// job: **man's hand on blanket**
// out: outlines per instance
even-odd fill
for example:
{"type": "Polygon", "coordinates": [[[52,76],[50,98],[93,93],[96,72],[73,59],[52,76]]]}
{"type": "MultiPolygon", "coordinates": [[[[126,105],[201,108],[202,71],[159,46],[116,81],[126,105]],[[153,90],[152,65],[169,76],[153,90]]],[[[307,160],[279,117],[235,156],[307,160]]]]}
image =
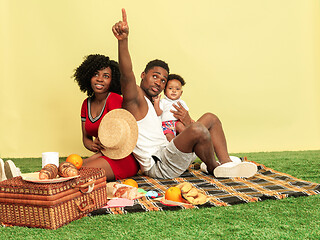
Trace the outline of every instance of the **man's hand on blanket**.
{"type": "Polygon", "coordinates": [[[176,110],[177,111],[171,110],[170,110],[173,114],[173,116],[179,120],[186,126],[190,125],[193,121],[194,122],[191,118],[188,111],[184,108],[180,102],[177,102],[178,105],[174,104],[173,105],[176,110]]]}

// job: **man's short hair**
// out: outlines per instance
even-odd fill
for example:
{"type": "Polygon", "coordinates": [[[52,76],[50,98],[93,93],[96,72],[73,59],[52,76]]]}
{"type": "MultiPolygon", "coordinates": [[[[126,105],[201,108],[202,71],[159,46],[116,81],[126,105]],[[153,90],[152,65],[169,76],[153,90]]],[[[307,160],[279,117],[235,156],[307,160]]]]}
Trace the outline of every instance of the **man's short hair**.
{"type": "Polygon", "coordinates": [[[146,66],[144,72],[146,73],[151,69],[154,67],[160,67],[166,70],[168,73],[169,75],[169,67],[167,63],[161,60],[157,59],[150,61],[146,66]]]}

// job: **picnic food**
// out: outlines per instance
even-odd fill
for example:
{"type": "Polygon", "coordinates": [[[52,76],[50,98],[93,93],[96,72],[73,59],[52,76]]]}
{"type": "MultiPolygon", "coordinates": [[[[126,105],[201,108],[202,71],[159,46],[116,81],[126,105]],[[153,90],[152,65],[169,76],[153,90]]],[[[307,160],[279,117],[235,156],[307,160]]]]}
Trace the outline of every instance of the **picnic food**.
{"type": "Polygon", "coordinates": [[[170,187],[170,188],[166,190],[165,195],[165,199],[177,202],[184,202],[183,198],[182,197],[180,188],[176,187],[170,187]]]}
{"type": "Polygon", "coordinates": [[[115,182],[111,182],[107,183],[107,195],[108,199],[117,198],[124,198],[132,200],[144,196],[144,194],[138,192],[138,189],[135,187],[129,186],[115,182]]]}
{"type": "Polygon", "coordinates": [[[40,170],[39,177],[40,180],[51,179],[56,178],[56,177],[58,173],[58,169],[56,165],[54,164],[48,164],[46,165],[40,170]]]}
{"type": "MultiPolygon", "coordinates": [[[[105,206],[108,202],[106,194],[106,180],[105,171],[101,168],[93,168],[87,167],[79,170],[80,175],[79,178],[71,179],[60,182],[58,178],[46,180],[36,180],[40,174],[37,171],[37,177],[33,176],[34,181],[25,181],[23,175],[28,175],[23,173],[21,177],[16,177],[0,183],[0,211],[1,213],[0,218],[1,226],[6,225],[22,226],[36,228],[56,229],[71,222],[87,215],[91,212],[105,206]]],[[[0,239],[7,239],[5,234],[4,236],[0,229],[0,239]]]]}
{"type": "Polygon", "coordinates": [[[66,160],[66,162],[70,162],[71,163],[78,169],[80,169],[83,163],[83,159],[77,154],[72,154],[68,156],[66,160]]]}
{"type": "Polygon", "coordinates": [[[138,185],[136,181],[132,179],[126,179],[123,183],[123,184],[138,188],[138,185]]]}
{"type": "Polygon", "coordinates": [[[79,171],[78,170],[72,163],[68,162],[64,162],[59,165],[58,172],[59,176],[64,177],[71,177],[79,175],[79,171]]]}
{"type": "Polygon", "coordinates": [[[207,202],[208,198],[204,191],[198,189],[194,187],[191,183],[187,182],[185,182],[178,185],[177,184],[177,188],[181,189],[182,195],[188,202],[195,205],[199,205],[203,204],[207,202]]]}

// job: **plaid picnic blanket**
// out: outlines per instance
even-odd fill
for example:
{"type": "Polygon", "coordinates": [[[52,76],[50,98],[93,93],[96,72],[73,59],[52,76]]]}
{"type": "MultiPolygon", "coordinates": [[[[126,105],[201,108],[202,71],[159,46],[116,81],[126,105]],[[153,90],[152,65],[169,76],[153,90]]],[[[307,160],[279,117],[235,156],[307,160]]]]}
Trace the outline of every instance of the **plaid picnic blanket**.
{"type": "Polygon", "coordinates": [[[237,204],[262,201],[269,199],[275,200],[290,197],[296,197],[320,194],[320,184],[302,180],[281,172],[276,171],[261,164],[254,162],[258,167],[258,173],[254,176],[250,178],[215,178],[212,176],[195,169],[195,165],[191,165],[189,169],[182,175],[178,178],[170,179],[155,179],[145,176],[136,176],[131,179],[137,180],[138,186],[146,191],[156,191],[164,196],[165,191],[170,187],[175,186],[183,182],[189,182],[197,188],[205,191],[210,198],[208,202],[202,205],[195,206],[193,205],[171,206],[163,204],[160,200],[147,197],[136,199],[133,206],[128,207],[106,208],[98,209],[89,215],[114,214],[123,214],[135,212],[158,211],[211,207],[224,206],[229,206],[237,204]]]}

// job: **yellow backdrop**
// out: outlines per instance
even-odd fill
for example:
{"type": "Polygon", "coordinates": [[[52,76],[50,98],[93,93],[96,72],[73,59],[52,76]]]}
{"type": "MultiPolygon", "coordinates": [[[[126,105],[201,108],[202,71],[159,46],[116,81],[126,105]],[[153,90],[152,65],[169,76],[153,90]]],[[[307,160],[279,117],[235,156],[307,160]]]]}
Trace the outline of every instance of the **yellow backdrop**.
{"type": "Polygon", "coordinates": [[[169,0],[157,1],[143,0],[135,1],[129,0],[119,1],[97,0],[57,0],[53,1],[31,0],[0,0],[0,132],[0,157],[40,157],[43,151],[58,151],[62,157],[74,153],[85,155],[91,155],[83,146],[81,138],[80,107],[86,95],[81,93],[77,85],[71,77],[75,68],[82,62],[84,56],[93,53],[105,54],[117,60],[117,42],[110,29],[115,22],[121,20],[121,8],[126,7],[130,29],[130,46],[134,68],[138,81],[141,72],[148,61],[157,58],[163,59],[169,63],[172,73],[178,73],[184,77],[187,83],[184,89],[183,98],[189,106],[192,117],[196,120],[203,113],[209,111],[217,114],[223,123],[230,152],[300,150],[320,149],[320,67],[320,11],[319,1],[315,0],[223,0],[205,0],[201,1],[169,0]]]}

